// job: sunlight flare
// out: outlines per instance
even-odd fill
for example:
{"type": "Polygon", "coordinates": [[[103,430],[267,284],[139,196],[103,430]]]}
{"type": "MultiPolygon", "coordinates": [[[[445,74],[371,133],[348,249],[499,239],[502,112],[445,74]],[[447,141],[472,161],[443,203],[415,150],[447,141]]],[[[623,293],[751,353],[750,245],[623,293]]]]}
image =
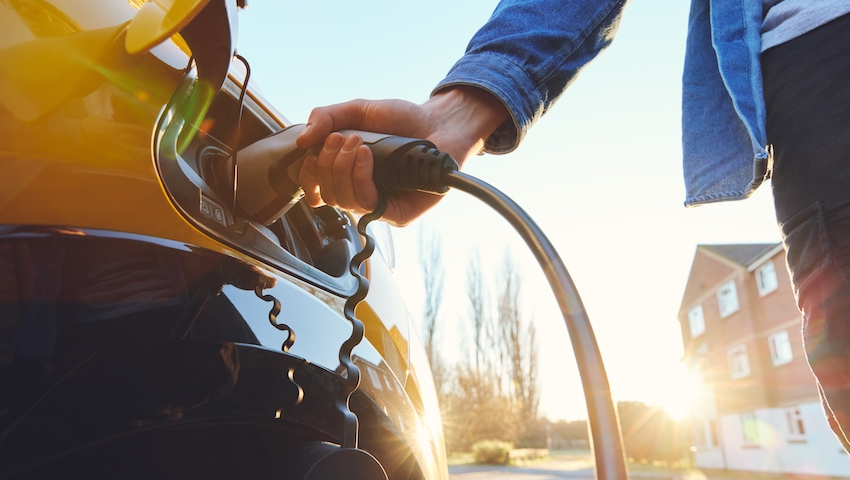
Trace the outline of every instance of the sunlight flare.
{"type": "Polygon", "coordinates": [[[699,373],[686,369],[683,365],[679,364],[676,368],[671,370],[669,379],[664,385],[664,390],[661,397],[658,402],[667,413],[675,420],[681,420],[691,413],[699,398],[703,388],[699,373]]]}

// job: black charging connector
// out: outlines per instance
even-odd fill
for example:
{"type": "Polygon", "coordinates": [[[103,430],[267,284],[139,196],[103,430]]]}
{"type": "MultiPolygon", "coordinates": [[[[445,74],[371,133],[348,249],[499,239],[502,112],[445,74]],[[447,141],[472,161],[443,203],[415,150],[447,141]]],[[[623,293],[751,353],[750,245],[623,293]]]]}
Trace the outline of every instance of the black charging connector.
{"type": "Polygon", "coordinates": [[[448,192],[449,187],[445,182],[445,171],[458,171],[458,164],[449,154],[440,151],[430,142],[423,140],[414,141],[412,145],[392,145],[391,139],[409,140],[402,137],[390,137],[370,147],[376,160],[373,179],[377,187],[387,193],[392,192],[417,191],[441,195],[448,192]],[[387,156],[380,155],[385,148],[391,150],[387,156]]]}

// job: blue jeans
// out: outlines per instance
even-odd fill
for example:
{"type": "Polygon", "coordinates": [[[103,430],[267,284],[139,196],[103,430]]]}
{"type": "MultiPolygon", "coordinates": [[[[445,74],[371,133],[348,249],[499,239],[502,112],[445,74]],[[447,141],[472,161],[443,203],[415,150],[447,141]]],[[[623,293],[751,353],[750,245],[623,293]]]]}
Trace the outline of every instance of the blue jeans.
{"type": "Polygon", "coordinates": [[[791,41],[764,52],[761,56],[767,114],[768,141],[774,146],[773,188],[777,220],[782,230],[788,268],[803,317],[803,338],[809,364],[817,379],[819,392],[828,422],[846,450],[850,450],[850,86],[850,16],[846,15],[791,41]]]}

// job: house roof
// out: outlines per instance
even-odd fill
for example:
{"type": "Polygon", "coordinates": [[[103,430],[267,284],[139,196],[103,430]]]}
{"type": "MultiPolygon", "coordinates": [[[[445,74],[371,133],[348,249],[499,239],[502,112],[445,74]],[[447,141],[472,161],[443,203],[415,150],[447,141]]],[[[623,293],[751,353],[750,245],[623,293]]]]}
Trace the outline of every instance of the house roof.
{"type": "Polygon", "coordinates": [[[779,243],[766,243],[762,244],[729,244],[707,245],[699,245],[698,248],[703,248],[741,265],[747,267],[781,244],[779,243]]]}
{"type": "Polygon", "coordinates": [[[694,299],[705,293],[705,289],[713,287],[737,269],[751,271],[771,256],[779,252],[782,247],[782,243],[743,244],[728,244],[698,245],[688,278],[680,307],[680,318],[684,311],[692,305],[694,299]]]}

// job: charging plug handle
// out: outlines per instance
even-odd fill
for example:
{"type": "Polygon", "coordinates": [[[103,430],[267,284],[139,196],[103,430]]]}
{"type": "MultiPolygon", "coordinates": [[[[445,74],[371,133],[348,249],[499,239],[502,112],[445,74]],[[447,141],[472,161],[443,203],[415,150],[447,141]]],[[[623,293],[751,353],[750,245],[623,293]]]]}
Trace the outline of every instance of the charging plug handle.
{"type": "Polygon", "coordinates": [[[355,133],[361,136],[373,153],[374,163],[373,180],[377,188],[386,194],[401,192],[417,191],[441,195],[447,193],[449,188],[445,180],[445,172],[459,170],[457,162],[448,154],[439,151],[431,141],[395,136],[386,136],[374,140],[373,135],[366,132],[342,131],[344,135],[355,133]]]}
{"type": "MultiPolygon", "coordinates": [[[[307,155],[319,153],[317,148],[307,150],[298,148],[296,141],[306,125],[300,124],[291,126],[256,142],[239,151],[238,158],[237,202],[244,215],[261,224],[268,225],[274,222],[303,197],[304,193],[297,181],[301,163],[307,155]]],[[[426,140],[352,130],[341,130],[344,137],[356,133],[372,152],[374,160],[373,180],[381,193],[386,194],[413,191],[420,191],[435,194],[445,194],[449,188],[444,179],[446,171],[458,171],[458,164],[446,153],[440,152],[432,142],[426,140]]]]}

